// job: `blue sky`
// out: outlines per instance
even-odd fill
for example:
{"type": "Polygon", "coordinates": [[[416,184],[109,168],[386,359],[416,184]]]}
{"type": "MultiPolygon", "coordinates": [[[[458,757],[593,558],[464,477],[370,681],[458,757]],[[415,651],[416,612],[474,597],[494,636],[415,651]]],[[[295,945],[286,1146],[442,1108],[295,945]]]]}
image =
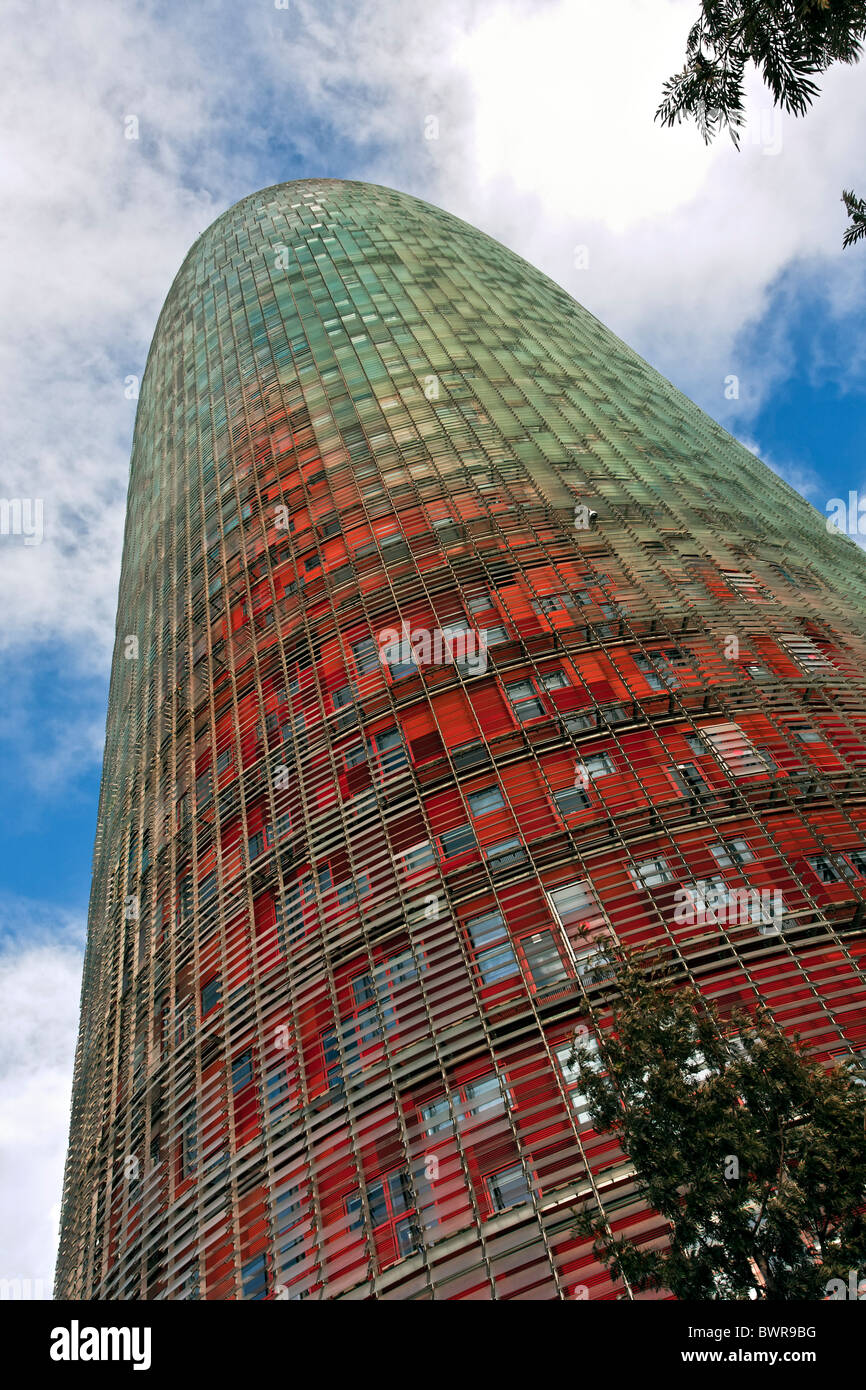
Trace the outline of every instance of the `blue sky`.
{"type": "Polygon", "coordinates": [[[843,186],[866,192],[866,85],[859,67],[828,73],[820,100],[805,121],[780,118],[754,81],[741,154],[724,138],[706,150],[693,128],[662,131],[652,120],[662,80],[680,65],[695,0],[443,0],[300,0],[169,4],[9,0],[4,13],[2,199],[4,327],[0,339],[0,496],[44,498],[45,540],[29,548],[0,537],[3,613],[0,635],[0,1192],[0,1277],[51,1280],[67,1115],[134,404],[123,395],[126,376],[140,375],[160,305],[191,242],[226,206],[259,187],[297,177],[365,178],[417,194],[481,227],[545,270],[824,511],[830,498],[866,488],[866,246],[841,252],[843,186]],[[139,139],[123,136],[128,115],[138,117],[139,139]],[[439,122],[438,139],[425,138],[429,115],[439,122]],[[724,395],[730,376],[738,377],[738,398],[724,395]]]}

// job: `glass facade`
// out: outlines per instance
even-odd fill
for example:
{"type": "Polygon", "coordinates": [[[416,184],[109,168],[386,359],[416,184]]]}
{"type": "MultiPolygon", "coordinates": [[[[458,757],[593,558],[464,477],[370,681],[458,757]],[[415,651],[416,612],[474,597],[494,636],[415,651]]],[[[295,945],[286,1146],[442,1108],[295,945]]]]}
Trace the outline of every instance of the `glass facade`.
{"type": "Polygon", "coordinates": [[[569,1055],[576,1028],[591,1040],[611,1008],[611,944],[657,947],[674,971],[727,1009],[762,1001],[822,1059],[866,1049],[863,908],[866,886],[865,558],[792,490],[539,271],[457,218],[384,187],[324,180],[271,187],[232,207],[193,246],[167,298],[147,361],[135,431],[57,1273],[58,1297],[113,1299],[629,1298],[572,1231],[577,1200],[601,1203],[613,1227],[650,1241],[660,1230],[614,1140],[592,1130],[569,1055]]]}

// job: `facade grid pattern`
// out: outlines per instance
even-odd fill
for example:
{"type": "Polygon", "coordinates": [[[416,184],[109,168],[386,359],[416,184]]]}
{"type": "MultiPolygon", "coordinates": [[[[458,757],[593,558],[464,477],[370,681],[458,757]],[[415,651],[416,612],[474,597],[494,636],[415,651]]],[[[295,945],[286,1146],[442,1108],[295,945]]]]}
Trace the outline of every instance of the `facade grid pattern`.
{"type": "Polygon", "coordinates": [[[595,1035],[610,1019],[609,943],[656,948],[677,980],[690,981],[726,1011],[761,1001],[825,1061],[866,1050],[863,905],[866,898],[866,685],[863,674],[866,559],[793,491],[545,276],[458,218],[380,186],[324,180],[267,188],[223,214],[188,253],[160,316],[143,382],[134,440],[57,1271],[58,1297],[110,1299],[361,1298],[631,1298],[572,1231],[575,1202],[597,1202],[611,1227],[652,1243],[663,1235],[613,1137],[592,1131],[568,1061],[576,1028],[595,1035]],[[701,910],[710,890],[762,905],[761,913],[701,910]],[[414,634],[445,638],[440,660],[413,655],[414,634]]]}

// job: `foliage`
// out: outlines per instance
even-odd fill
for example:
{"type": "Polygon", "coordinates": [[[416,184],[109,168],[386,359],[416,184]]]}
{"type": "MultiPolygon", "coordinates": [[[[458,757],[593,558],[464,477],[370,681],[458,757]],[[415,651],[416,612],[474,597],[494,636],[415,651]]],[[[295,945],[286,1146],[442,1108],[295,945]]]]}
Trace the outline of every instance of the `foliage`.
{"type": "MultiPolygon", "coordinates": [[[[725,126],[736,146],[744,119],[744,75],[747,64],[752,61],[771,92],[775,103],[797,117],[805,113],[820,90],[814,79],[836,61],[850,64],[858,61],[866,31],[866,0],[722,0],[702,0],[700,15],[688,34],[685,66],[665,83],[656,117],[667,127],[688,117],[695,119],[707,143],[725,126]]],[[[862,202],[845,192],[843,200],[851,213],[850,198],[857,214],[845,234],[843,245],[847,246],[866,235],[862,202]]]]}
{"type": "Polygon", "coordinates": [[[643,1248],[618,1235],[586,1208],[578,1218],[577,1231],[594,1237],[596,1252],[615,1274],[638,1288],[668,1289],[681,1299],[823,1299],[828,1280],[866,1267],[866,1087],[861,1076],[843,1068],[828,1070],[809,1059],[781,1033],[766,1010],[736,1015],[724,1026],[715,1008],[692,988],[672,989],[662,981],[658,966],[647,968],[636,958],[621,955],[611,1029],[600,1036],[597,1055],[576,1039],[573,1056],[596,1130],[616,1132],[642,1183],[646,1201],[669,1222],[669,1247],[659,1250],[643,1248]]]}

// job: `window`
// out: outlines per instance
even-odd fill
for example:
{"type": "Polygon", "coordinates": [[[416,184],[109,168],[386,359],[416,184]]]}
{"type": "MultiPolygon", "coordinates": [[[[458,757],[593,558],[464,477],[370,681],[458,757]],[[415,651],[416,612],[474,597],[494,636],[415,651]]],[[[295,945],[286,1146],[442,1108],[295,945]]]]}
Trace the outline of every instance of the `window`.
{"type": "Polygon", "coordinates": [[[548,892],[548,899],[560,924],[564,926],[573,925],[583,921],[597,912],[597,905],[587,883],[578,880],[548,892]]]}
{"type": "Polygon", "coordinates": [[[249,861],[252,861],[264,852],[265,847],[265,836],[263,832],[259,831],[248,839],[247,845],[249,861]]]}
{"type": "Polygon", "coordinates": [[[533,610],[538,614],[545,615],[554,612],[560,611],[563,606],[561,599],[559,595],[550,595],[548,596],[542,596],[532,603],[533,610]]]}
{"type": "Polygon", "coordinates": [[[792,724],[789,731],[801,742],[806,744],[823,743],[824,741],[819,731],[808,725],[804,724],[792,724]]]}
{"type": "Polygon", "coordinates": [[[821,670],[833,670],[833,664],[822,647],[815,641],[808,637],[798,634],[781,643],[784,649],[800,666],[804,671],[809,672],[816,669],[821,670]]]}
{"type": "Polygon", "coordinates": [[[466,922],[482,983],[488,985],[519,974],[519,967],[512,948],[509,935],[502,917],[498,910],[466,922]]]}
{"type": "MultiPolygon", "coordinates": [[[[414,1205],[414,1197],[408,1169],[400,1169],[385,1176],[382,1180],[367,1187],[366,1193],[371,1225],[376,1235],[380,1236],[389,1230],[393,1233],[396,1259],[402,1258],[420,1249],[421,1241],[414,1205]]],[[[361,1229],[363,1225],[362,1200],[358,1194],[349,1198],[346,1203],[347,1214],[356,1218],[351,1224],[351,1229],[361,1229]]]]}
{"type": "Polygon", "coordinates": [[[226,748],[217,754],[216,763],[217,774],[221,773],[231,766],[232,760],[232,752],[231,748],[226,748]]]}
{"type": "Polygon", "coordinates": [[[444,833],[440,838],[442,859],[447,859],[468,851],[476,847],[475,835],[471,825],[467,824],[444,833]]]}
{"type": "Polygon", "coordinates": [[[387,535],[379,537],[379,543],[385,560],[397,560],[405,557],[408,552],[402,533],[394,532],[387,535]],[[385,550],[391,551],[390,555],[384,555],[385,550]]]}
{"type": "Polygon", "coordinates": [[[430,841],[422,841],[402,852],[401,858],[406,869],[412,871],[423,868],[435,862],[435,854],[430,841]]]}
{"type": "Polygon", "coordinates": [[[624,704],[614,704],[603,707],[601,712],[603,720],[609,725],[614,725],[628,722],[632,717],[632,711],[631,706],[624,704]]]}
{"type": "Polygon", "coordinates": [[[367,761],[367,751],[363,742],[359,742],[346,747],[343,751],[344,764],[347,769],[357,766],[367,761]]]}
{"type": "Polygon", "coordinates": [[[594,713],[587,713],[583,714],[571,714],[564,716],[563,721],[566,729],[572,733],[580,733],[596,727],[596,717],[594,713]]]}
{"type": "Polygon", "coordinates": [[[243,1299],[260,1300],[265,1298],[267,1293],[267,1268],[265,1255],[261,1254],[242,1266],[242,1277],[243,1299]]]}
{"type": "Polygon", "coordinates": [[[357,668],[360,674],[365,674],[381,668],[379,656],[379,649],[375,641],[371,638],[365,638],[353,644],[352,649],[357,668]]]}
{"type": "Polygon", "coordinates": [[[484,646],[488,647],[506,642],[510,640],[510,636],[504,626],[500,625],[493,625],[479,630],[484,646]]]}
{"type": "MultiPolygon", "coordinates": [[[[357,1063],[361,1049],[370,1047],[381,1039],[385,1030],[392,1030],[398,1024],[398,1005],[401,988],[417,979],[418,969],[411,948],[390,956],[371,971],[357,975],[350,982],[351,1003],[343,1028],[347,1059],[357,1063]]],[[[358,1069],[350,1067],[350,1072],[358,1069]]]]}
{"type": "Polygon", "coordinates": [[[321,1033],[321,1047],[325,1073],[329,1090],[337,1088],[342,1085],[342,1071],[336,1029],[330,1028],[321,1033]]]}
{"type": "Polygon", "coordinates": [[[667,769],[668,774],[682,796],[689,798],[705,795],[710,792],[710,788],[698,770],[694,763],[682,763],[667,769]]]}
{"type": "Polygon", "coordinates": [[[355,879],[347,879],[335,885],[335,890],[338,902],[342,906],[351,906],[371,892],[371,883],[369,875],[364,871],[359,871],[355,879]]]}
{"type": "Polygon", "coordinates": [[[546,690],[551,691],[563,688],[567,688],[571,685],[564,671],[558,668],[541,674],[541,679],[542,683],[546,690]]]}
{"type": "Polygon", "coordinates": [[[209,768],[208,770],[196,778],[196,802],[198,806],[202,807],[206,805],[210,802],[212,793],[211,788],[211,773],[209,768]]]}
{"type": "Polygon", "coordinates": [[[382,656],[388,666],[391,676],[395,680],[417,672],[415,657],[411,642],[404,640],[404,641],[392,644],[383,650],[382,656]]]}
{"type": "Polygon", "coordinates": [[[634,659],[638,668],[644,676],[652,690],[659,690],[663,688],[676,689],[681,688],[681,680],[677,673],[678,669],[689,669],[692,661],[691,653],[678,648],[666,648],[645,654],[637,654],[634,659]]]}
{"type": "Polygon", "coordinates": [[[352,705],[353,694],[352,689],[352,685],[339,685],[339,687],[332,691],[331,698],[334,703],[334,709],[345,709],[345,705],[352,705]]]}
{"type": "Polygon", "coordinates": [[[527,855],[518,837],[512,837],[485,848],[485,855],[492,873],[500,872],[526,861],[527,855]]]}
{"type": "Polygon", "coordinates": [[[266,1106],[269,1114],[273,1116],[281,1108],[289,1093],[288,1082],[286,1076],[285,1069],[281,1064],[266,1074],[264,1090],[266,1106]]]}
{"type": "Polygon", "coordinates": [[[558,808],[564,817],[587,808],[592,805],[586,791],[576,787],[567,787],[554,792],[554,798],[558,808]]]}
{"type": "MultiPolygon", "coordinates": [[[[590,1111],[587,1097],[580,1089],[578,1059],[576,1053],[576,1044],[568,1042],[556,1047],[555,1054],[565,1083],[578,1125],[585,1126],[591,1123],[590,1111]]],[[[595,1071],[601,1074],[603,1070],[598,1044],[595,1038],[591,1036],[584,1036],[579,1044],[584,1062],[595,1071]]]]}
{"type": "Polygon", "coordinates": [[[206,1014],[220,1002],[221,996],[221,990],[219,976],[215,976],[204,983],[201,989],[201,1007],[202,1017],[206,1014]]]}
{"type": "MultiPolygon", "coordinates": [[[[531,604],[533,609],[538,615],[546,615],[574,610],[575,606],[575,601],[569,594],[562,593],[541,596],[531,604]]],[[[579,595],[580,602],[589,602],[579,595]]]]}
{"type": "Polygon", "coordinates": [[[763,775],[773,777],[777,776],[777,766],[769,751],[766,747],[756,748],[756,758],[757,766],[754,771],[760,771],[763,775]]]}
{"type": "Polygon", "coordinates": [[[509,1097],[496,1073],[492,1072],[451,1090],[450,1096],[443,1096],[420,1109],[428,1136],[452,1128],[452,1110],[458,1126],[467,1123],[481,1115],[503,1110],[509,1097]]]}
{"type": "Polygon", "coordinates": [[[441,627],[441,636],[445,649],[445,661],[452,660],[459,671],[464,674],[475,674],[477,655],[480,651],[483,658],[483,641],[472,627],[464,621],[458,620],[441,627]]]}
{"type": "Polygon", "coordinates": [[[634,658],[637,667],[644,677],[651,690],[656,691],[663,689],[662,681],[652,660],[647,656],[638,653],[634,658]]]}
{"type": "Polygon", "coordinates": [[[396,727],[390,727],[372,736],[368,741],[368,750],[377,757],[383,771],[392,771],[406,764],[406,755],[401,736],[396,727]]]}
{"type": "Polygon", "coordinates": [[[744,777],[759,774],[766,775],[767,765],[750,741],[735,723],[728,723],[701,727],[700,738],[707,743],[727,771],[735,777],[744,777]]]}
{"type": "Polygon", "coordinates": [[[829,856],[822,855],[809,858],[809,864],[821,883],[832,884],[842,881],[843,877],[836,865],[840,857],[834,856],[836,863],[833,862],[829,856]]]}
{"type": "Polygon", "coordinates": [[[588,754],[584,759],[582,765],[588,777],[593,780],[612,774],[616,771],[615,764],[607,753],[588,754]]]}
{"type": "Polygon", "coordinates": [[[490,762],[488,750],[483,743],[470,743],[457,746],[451,750],[451,756],[455,770],[464,770],[490,762]]]}
{"type": "MultiPolygon", "coordinates": [[[[346,1053],[350,1063],[357,1062],[361,1050],[375,1044],[382,1036],[382,1029],[376,1004],[376,995],[371,974],[364,974],[356,977],[351,983],[352,1007],[351,1017],[343,1030],[347,1036],[346,1053]]],[[[350,1065],[350,1075],[356,1069],[350,1065]]]]}
{"type": "Polygon", "coordinates": [[[721,843],[710,847],[711,852],[719,867],[723,868],[735,866],[739,867],[754,860],[755,856],[744,839],[739,838],[731,841],[721,843]]]}
{"type": "Polygon", "coordinates": [[[662,650],[661,655],[670,666],[689,667],[693,660],[692,653],[686,650],[678,648],[666,648],[662,650]]]}
{"type": "Polygon", "coordinates": [[[682,889],[688,895],[675,914],[675,920],[692,921],[696,913],[700,922],[707,916],[710,921],[726,922],[728,914],[729,890],[726,881],[716,875],[707,879],[682,883],[682,889]]]}
{"type": "MultiPolygon", "coordinates": [[[[191,1001],[182,1002],[176,1005],[175,1028],[175,1044],[178,1048],[193,1031],[194,1024],[191,1001]]],[[[163,1011],[162,1024],[166,1026],[169,1011],[166,1006],[163,1011]]]]}
{"type": "Polygon", "coordinates": [[[354,705],[354,690],[352,684],[345,684],[332,692],[332,700],[335,712],[337,716],[333,721],[335,729],[340,730],[350,728],[357,723],[357,717],[354,705]]]}
{"type": "Polygon", "coordinates": [[[428,1105],[421,1108],[421,1113],[426,1125],[426,1134],[429,1136],[447,1129],[451,1126],[452,1116],[448,1098],[444,1097],[428,1105]]]}
{"type": "Polygon", "coordinates": [[[182,1123],[181,1159],[183,1179],[189,1178],[194,1171],[197,1161],[197,1125],[195,1103],[191,1098],[184,1113],[182,1123]]]}
{"type": "Polygon", "coordinates": [[[200,1285],[199,1262],[195,1259],[182,1276],[182,1281],[175,1296],[180,1300],[189,1301],[197,1301],[200,1296],[200,1285]]]}
{"type": "Polygon", "coordinates": [[[491,786],[469,794],[467,798],[472,816],[477,818],[491,811],[501,809],[505,804],[500,791],[497,786],[491,786]]]}
{"type": "Polygon", "coordinates": [[[537,697],[537,693],[532,682],[528,680],[522,680],[505,685],[506,693],[518,719],[522,723],[541,717],[546,713],[543,703],[537,697]]]}
{"type": "Polygon", "coordinates": [[[500,1212],[510,1207],[531,1201],[531,1195],[522,1166],[518,1164],[486,1177],[485,1182],[494,1212],[500,1212]]]}
{"type": "Polygon", "coordinates": [[[468,611],[473,614],[489,611],[494,607],[493,601],[490,595],[487,591],[482,591],[468,599],[467,604],[468,611]]]}
{"type": "Polygon", "coordinates": [[[418,969],[413,952],[408,949],[391,956],[375,968],[373,974],[376,996],[379,1002],[385,1029],[390,1030],[396,1026],[399,1020],[401,991],[418,978],[418,969]]]}
{"type": "Polygon", "coordinates": [[[286,904],[284,909],[281,901],[276,903],[277,923],[281,949],[286,952],[286,932],[291,943],[297,940],[304,932],[304,909],[315,904],[315,891],[313,879],[309,872],[305,872],[301,877],[286,885],[285,892],[286,904]]]}
{"type": "Polygon", "coordinates": [[[670,870],[666,859],[661,856],[656,856],[638,862],[628,870],[637,888],[654,888],[672,881],[673,875],[670,870]]]}
{"type": "Polygon", "coordinates": [[[595,944],[591,944],[575,952],[575,966],[578,974],[584,985],[589,985],[599,983],[612,976],[615,969],[615,963],[606,947],[595,944]]]}
{"type": "Polygon", "coordinates": [[[177,909],[177,919],[179,923],[189,914],[192,908],[192,886],[190,876],[188,874],[178,882],[177,909]]]}
{"type": "Polygon", "coordinates": [[[276,1192],[274,1212],[274,1226],[276,1238],[278,1268],[282,1271],[287,1271],[304,1259],[304,1235],[302,1227],[304,1212],[299,1184],[291,1183],[276,1192]]]}
{"type": "Polygon", "coordinates": [[[253,1081],[253,1063],[251,1050],[247,1050],[235,1058],[232,1063],[232,1093],[236,1094],[253,1081]]]}
{"type": "Polygon", "coordinates": [[[519,944],[524,954],[529,972],[536,988],[540,989],[568,978],[568,973],[563,962],[553,930],[547,929],[521,938],[519,944]]]}

